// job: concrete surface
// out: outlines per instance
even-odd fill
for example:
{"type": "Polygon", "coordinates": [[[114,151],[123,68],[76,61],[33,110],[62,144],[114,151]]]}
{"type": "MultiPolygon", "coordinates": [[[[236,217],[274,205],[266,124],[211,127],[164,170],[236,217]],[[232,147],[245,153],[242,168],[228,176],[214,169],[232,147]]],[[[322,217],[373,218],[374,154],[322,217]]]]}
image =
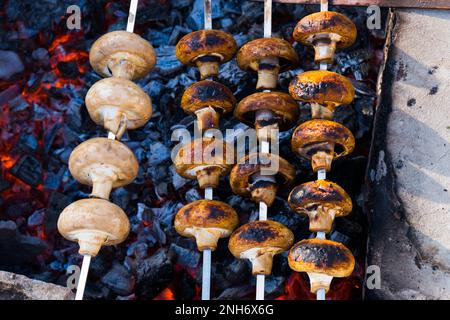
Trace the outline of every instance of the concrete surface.
{"type": "Polygon", "coordinates": [[[24,276],[4,271],[0,271],[0,300],[71,300],[74,296],[71,291],[67,288],[60,286],[28,278],[24,276]]]}
{"type": "Polygon", "coordinates": [[[378,116],[374,141],[381,139],[373,146],[369,177],[374,192],[372,196],[373,208],[371,223],[368,264],[378,264],[381,268],[381,290],[365,290],[366,299],[450,299],[450,11],[424,10],[395,10],[396,19],[389,59],[386,67],[381,108],[386,108],[378,116]]]}

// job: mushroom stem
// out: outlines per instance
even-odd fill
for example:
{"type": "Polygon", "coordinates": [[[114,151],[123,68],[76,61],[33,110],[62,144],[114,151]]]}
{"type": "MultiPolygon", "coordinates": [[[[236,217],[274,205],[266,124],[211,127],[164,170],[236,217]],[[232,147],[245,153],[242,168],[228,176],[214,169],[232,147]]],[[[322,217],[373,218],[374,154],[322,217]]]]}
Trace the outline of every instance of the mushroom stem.
{"type": "Polygon", "coordinates": [[[252,201],[257,202],[264,202],[269,208],[275,199],[278,188],[274,176],[265,176],[257,175],[256,179],[255,179],[251,186],[251,197],[252,201]]]}
{"type": "Polygon", "coordinates": [[[269,57],[271,58],[266,58],[259,61],[258,68],[258,79],[256,87],[258,89],[274,89],[277,87],[279,70],[280,70],[279,61],[278,57],[269,57]]]}
{"type": "Polygon", "coordinates": [[[215,188],[218,186],[220,178],[221,172],[222,171],[220,167],[216,166],[212,166],[204,169],[198,170],[196,173],[197,178],[200,188],[204,189],[208,187],[215,188]]]}
{"type": "Polygon", "coordinates": [[[195,112],[195,113],[197,117],[199,131],[202,132],[208,129],[214,128],[218,128],[219,126],[219,118],[220,120],[219,114],[215,109],[209,106],[195,112]]]}
{"type": "Polygon", "coordinates": [[[108,200],[114,182],[117,178],[116,174],[108,168],[99,168],[101,169],[94,170],[90,173],[92,181],[92,188],[91,197],[101,198],[108,200]]]}
{"type": "Polygon", "coordinates": [[[270,275],[272,269],[274,252],[271,250],[266,250],[269,248],[254,248],[246,251],[241,254],[241,259],[249,259],[252,264],[252,275],[270,275]]]}
{"type": "Polygon", "coordinates": [[[124,133],[127,127],[127,118],[125,114],[119,111],[115,108],[112,107],[107,110],[105,108],[104,115],[104,128],[111,132],[115,135],[118,140],[120,140],[120,139],[124,133]]]}
{"type": "Polygon", "coordinates": [[[326,294],[329,290],[330,286],[333,277],[325,274],[319,273],[309,272],[306,274],[308,274],[310,282],[311,292],[316,294],[319,289],[324,289],[326,294]]]}
{"type": "Polygon", "coordinates": [[[80,274],[78,280],[77,289],[76,293],[75,300],[83,300],[83,299],[87,277],[89,269],[91,259],[91,255],[84,255],[80,274]]]}
{"type": "Polygon", "coordinates": [[[309,211],[308,214],[310,223],[309,224],[309,230],[312,232],[322,232],[329,233],[331,230],[333,222],[335,217],[336,211],[332,209],[327,208],[323,206],[319,206],[316,211],[309,211]]]}
{"type": "Polygon", "coordinates": [[[213,55],[206,55],[208,56],[203,56],[198,58],[195,62],[199,70],[201,78],[201,80],[207,79],[211,77],[217,77],[219,72],[219,66],[221,59],[220,57],[213,55]]]}
{"type": "Polygon", "coordinates": [[[321,105],[317,103],[310,103],[311,107],[312,119],[323,119],[332,120],[333,116],[333,111],[332,111],[326,107],[321,105]]]}
{"type": "Polygon", "coordinates": [[[255,128],[257,132],[257,137],[259,141],[275,141],[278,139],[279,127],[278,122],[275,118],[273,112],[269,110],[257,110],[255,117],[255,128]]]}
{"type": "Polygon", "coordinates": [[[342,36],[332,33],[328,34],[320,34],[315,36],[312,42],[314,46],[315,54],[315,62],[318,63],[324,62],[329,63],[333,62],[337,44],[340,40],[342,36]]]}
{"type": "Polygon", "coordinates": [[[110,70],[113,77],[122,78],[129,80],[132,80],[135,73],[135,68],[134,64],[127,60],[123,59],[115,59],[112,55],[108,64],[108,69],[110,70]]]}
{"type": "Polygon", "coordinates": [[[95,257],[107,239],[107,235],[103,232],[98,230],[78,230],[74,232],[73,238],[77,238],[80,249],[79,247],[79,255],[88,255],[92,257],[95,257]]]}
{"type": "Polygon", "coordinates": [[[311,163],[313,171],[316,172],[319,170],[323,169],[327,171],[327,172],[331,170],[331,167],[334,156],[334,148],[335,144],[331,142],[327,142],[320,144],[320,146],[315,148],[317,151],[312,155],[311,159],[311,163]]]}
{"type": "Polygon", "coordinates": [[[193,229],[192,233],[196,240],[198,250],[200,251],[209,250],[214,251],[217,247],[217,243],[222,233],[222,231],[216,228],[201,228],[193,227],[193,229]]]}

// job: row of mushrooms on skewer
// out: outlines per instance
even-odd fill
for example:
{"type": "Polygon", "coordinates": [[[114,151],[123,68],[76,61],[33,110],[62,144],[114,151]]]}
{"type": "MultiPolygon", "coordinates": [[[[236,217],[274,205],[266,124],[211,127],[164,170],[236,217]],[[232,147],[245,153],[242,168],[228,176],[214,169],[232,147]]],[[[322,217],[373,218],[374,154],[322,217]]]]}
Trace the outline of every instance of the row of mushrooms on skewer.
{"type": "MultiPolygon", "coordinates": [[[[299,109],[296,101],[311,103],[312,119],[299,125],[292,135],[291,145],[294,152],[310,160],[314,171],[329,171],[333,160],[351,153],[355,143],[352,133],[342,125],[332,121],[334,108],[353,102],[354,90],[350,81],[338,74],[324,70],[311,71],[300,74],[289,85],[289,94],[276,91],[279,73],[293,68],[299,61],[297,53],[287,41],[271,37],[253,40],[242,47],[237,54],[237,63],[241,69],[258,72],[257,92],[237,102],[231,91],[217,80],[219,65],[233,58],[238,48],[232,36],[226,32],[208,29],[190,33],[181,39],[176,48],[176,55],[182,63],[198,67],[202,80],[188,87],[181,100],[182,110],[196,116],[199,130],[206,133],[208,129],[218,129],[220,116],[234,111],[235,117],[255,129],[260,142],[277,142],[277,132],[292,129],[298,121],[299,109]]],[[[102,245],[114,245],[126,240],[130,227],[128,218],[121,208],[109,201],[110,190],[131,183],[137,175],[138,163],[132,151],[119,141],[126,130],[142,127],[150,118],[152,113],[151,100],[145,92],[132,81],[144,77],[156,63],[156,54],[148,42],[132,32],[114,31],[99,38],[90,49],[90,62],[95,71],[105,78],[92,85],[86,97],[86,106],[92,120],[108,130],[108,138],[93,138],[82,143],[72,151],[69,161],[69,170],[76,180],[93,188],[89,199],[78,200],[64,209],[58,220],[58,231],[67,239],[78,242],[81,256],[96,257],[102,245]]],[[[179,210],[174,221],[175,229],[183,236],[195,238],[199,251],[214,250],[220,238],[230,237],[229,249],[236,258],[251,260],[253,275],[267,275],[271,273],[273,256],[290,249],[288,259],[292,270],[309,273],[312,293],[322,288],[328,291],[332,277],[347,277],[353,270],[355,262],[351,252],[340,243],[318,238],[303,240],[294,245],[294,235],[287,227],[275,221],[263,220],[250,222],[238,228],[239,220],[237,213],[230,205],[209,198],[189,203],[179,210]]],[[[230,182],[233,192],[270,207],[275,199],[278,188],[288,187],[295,181],[295,168],[286,160],[264,149],[243,158],[230,160],[229,152],[234,148],[225,142],[206,134],[201,138],[187,143],[179,149],[174,161],[177,172],[183,177],[198,180],[200,188],[207,190],[219,186],[220,177],[230,174],[230,182]],[[215,150],[218,146],[221,151],[210,156],[207,162],[196,162],[191,160],[201,158],[205,149],[215,150]],[[279,163],[277,171],[270,172],[270,164],[273,160],[279,163]]],[[[298,213],[309,215],[311,232],[330,232],[334,218],[349,214],[352,209],[351,199],[341,187],[329,180],[318,180],[297,186],[289,195],[289,206],[298,213]]],[[[350,20],[341,14],[326,11],[303,18],[294,30],[294,38],[300,43],[314,47],[316,62],[332,62],[335,49],[351,45],[356,37],[356,28],[350,20]]]]}
{"type": "MultiPolygon", "coordinates": [[[[186,112],[197,115],[200,131],[218,127],[219,115],[234,111],[235,118],[256,129],[258,141],[277,141],[279,131],[288,130],[295,126],[300,115],[297,101],[310,103],[312,119],[301,124],[294,130],[291,141],[292,150],[299,155],[310,160],[313,172],[330,171],[333,160],[351,153],[356,141],[351,131],[339,123],[332,121],[334,109],[352,102],[355,94],[351,81],[337,73],[324,70],[307,71],[296,76],[289,86],[289,94],[274,91],[278,83],[278,74],[295,66],[299,59],[291,44],[284,40],[276,38],[265,38],[253,40],[241,47],[237,54],[237,63],[241,69],[254,71],[258,73],[257,89],[262,90],[243,99],[235,107],[236,101],[229,89],[209,79],[217,77],[219,64],[232,58],[236,50],[235,42],[229,34],[215,30],[202,30],[186,35],[178,44],[176,50],[177,56],[182,63],[196,65],[199,69],[202,80],[187,88],[181,100],[181,106],[186,112]]],[[[229,249],[236,258],[251,260],[253,275],[267,275],[271,274],[273,255],[290,249],[288,257],[290,267],[296,271],[305,272],[310,276],[311,292],[315,293],[320,289],[328,292],[332,277],[348,277],[354,269],[355,260],[349,249],[337,242],[321,237],[303,240],[294,245],[294,235],[289,229],[276,221],[264,220],[250,222],[236,229],[239,220],[235,211],[223,202],[200,200],[189,204],[180,209],[175,218],[175,228],[181,235],[195,238],[199,250],[216,248],[218,239],[230,236],[229,249]]],[[[278,188],[290,186],[295,179],[295,169],[288,161],[266,150],[250,154],[231,165],[227,153],[232,146],[211,137],[204,137],[180,147],[174,162],[178,173],[185,178],[197,179],[201,188],[218,186],[219,178],[230,173],[230,184],[233,192],[270,207],[275,199],[278,188]],[[184,161],[203,155],[195,154],[216,143],[220,144],[223,152],[206,161],[195,163],[184,161]],[[270,173],[270,164],[273,160],[278,163],[277,170],[270,173]]],[[[289,195],[288,204],[295,212],[309,216],[310,232],[330,233],[335,218],[348,215],[352,210],[352,202],[348,194],[336,183],[322,179],[296,186],[289,195]]],[[[324,11],[307,16],[298,23],[293,35],[295,40],[305,45],[313,46],[315,50],[315,61],[319,63],[332,63],[335,49],[349,47],[356,40],[356,27],[346,16],[335,12],[324,11]]]]}

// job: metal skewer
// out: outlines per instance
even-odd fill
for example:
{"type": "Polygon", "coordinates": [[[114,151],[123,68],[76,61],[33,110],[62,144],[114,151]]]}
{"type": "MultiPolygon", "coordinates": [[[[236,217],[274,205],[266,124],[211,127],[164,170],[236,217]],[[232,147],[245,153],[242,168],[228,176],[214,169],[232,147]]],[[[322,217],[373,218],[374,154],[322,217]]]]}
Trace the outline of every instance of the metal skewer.
{"type": "MultiPolygon", "coordinates": [[[[264,37],[269,39],[272,35],[272,0],[264,0],[264,37]]],[[[257,275],[256,280],[256,300],[264,300],[265,290],[265,275],[257,275]]],[[[267,213],[268,209],[267,204],[261,201],[259,204],[259,220],[263,221],[267,220],[267,213]]],[[[261,153],[270,153],[270,142],[267,140],[263,140],[261,143],[261,153]]],[[[263,90],[266,91],[271,91],[269,90],[263,90]]]]}
{"type": "Polygon", "coordinates": [[[78,281],[77,285],[77,289],[76,293],[75,300],[83,300],[84,293],[90,264],[91,259],[91,255],[84,255],[81,270],[78,281]]]}
{"type": "MultiPolygon", "coordinates": [[[[211,249],[203,250],[202,279],[202,300],[210,300],[211,268],[211,249]]],[[[204,30],[212,30],[212,5],[211,0],[204,0],[204,30]]],[[[213,187],[207,187],[204,191],[204,198],[208,200],[213,200],[213,187]]],[[[211,136],[206,131],[205,137],[211,136]]]]}
{"type": "Polygon", "coordinates": [[[126,31],[131,32],[131,34],[134,30],[134,28],[136,17],[137,8],[138,4],[138,0],[131,0],[128,18],[127,26],[126,31]]]}
{"type": "MultiPolygon", "coordinates": [[[[324,288],[321,288],[317,290],[316,295],[316,299],[319,300],[325,300],[325,296],[326,292],[324,288]]],[[[321,12],[326,11],[328,11],[329,4],[329,0],[321,0],[320,6],[320,10],[321,12]]],[[[317,179],[320,180],[325,180],[326,178],[326,170],[324,169],[319,169],[317,173],[317,179]]],[[[317,232],[316,237],[316,238],[321,239],[326,239],[326,235],[325,232],[317,232]]],[[[321,62],[320,65],[320,70],[327,70],[328,66],[326,62],[321,62]]]]}
{"type": "MultiPolygon", "coordinates": [[[[81,269],[77,284],[77,289],[76,293],[75,300],[83,300],[84,293],[88,274],[89,269],[92,256],[88,255],[84,255],[81,269]]],[[[138,0],[131,0],[128,19],[126,31],[130,32],[134,32],[135,19],[137,10],[138,0]]],[[[108,134],[108,139],[115,140],[117,135],[109,131],[108,134]]]]}

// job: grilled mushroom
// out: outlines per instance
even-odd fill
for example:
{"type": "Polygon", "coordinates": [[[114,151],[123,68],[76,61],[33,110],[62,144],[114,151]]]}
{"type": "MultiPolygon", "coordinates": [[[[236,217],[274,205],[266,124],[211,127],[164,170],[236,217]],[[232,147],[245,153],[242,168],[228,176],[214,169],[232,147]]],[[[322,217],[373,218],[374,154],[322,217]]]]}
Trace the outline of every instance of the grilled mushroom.
{"type": "Polygon", "coordinates": [[[205,79],[209,77],[216,77],[218,74],[219,64],[229,61],[234,55],[237,49],[237,45],[232,35],[228,33],[218,30],[200,30],[188,34],[181,39],[177,44],[175,53],[178,59],[185,65],[195,65],[199,68],[201,79],[205,79]]]}
{"type": "Polygon", "coordinates": [[[276,129],[284,131],[289,129],[296,124],[299,116],[299,109],[297,103],[288,94],[279,92],[259,92],[248,96],[240,101],[235,110],[235,117],[248,125],[256,128],[257,134],[259,140],[276,140],[278,136],[276,129]]]}
{"type": "Polygon", "coordinates": [[[230,182],[233,192],[242,196],[251,197],[252,201],[257,202],[263,201],[267,206],[271,206],[275,198],[279,186],[286,186],[292,183],[295,178],[295,171],[294,167],[282,158],[274,154],[262,153],[253,153],[244,157],[239,163],[235,165],[230,174],[230,182]]]}
{"type": "Polygon", "coordinates": [[[334,59],[334,55],[336,48],[347,48],[355,42],[357,34],[357,30],[356,27],[352,21],[344,15],[336,12],[325,11],[311,14],[301,19],[296,26],[293,33],[293,36],[295,40],[305,45],[313,46],[315,50],[315,61],[319,63],[322,62],[332,63],[334,59]]]}
{"type": "Polygon", "coordinates": [[[318,180],[305,183],[294,188],[291,192],[288,199],[289,206],[298,213],[304,214],[309,216],[309,230],[313,232],[323,232],[330,233],[335,216],[340,217],[348,215],[352,210],[352,201],[348,194],[339,186],[331,181],[323,180],[318,180]]]}
{"type": "Polygon", "coordinates": [[[69,159],[69,169],[73,177],[82,184],[93,186],[91,196],[106,199],[108,199],[112,188],[120,187],[128,184],[132,182],[136,176],[138,171],[138,163],[132,151],[125,145],[118,141],[105,138],[93,138],[82,143],[75,148],[72,152],[69,159]]]}
{"type": "Polygon", "coordinates": [[[343,104],[350,104],[353,100],[355,94],[355,90],[350,80],[347,78],[337,73],[323,70],[316,70],[302,73],[296,76],[296,78],[291,81],[289,88],[289,92],[294,99],[304,102],[308,102],[311,104],[312,116],[313,119],[317,118],[332,119],[334,109],[343,104]]]}
{"type": "Polygon", "coordinates": [[[303,240],[295,244],[291,249],[288,256],[288,262],[291,269],[298,272],[306,272],[309,276],[312,293],[316,293],[318,289],[323,288],[328,292],[333,277],[346,277],[350,276],[354,269],[355,264],[355,260],[350,250],[340,243],[328,240],[315,238],[303,240]]]}
{"type": "Polygon", "coordinates": [[[183,177],[189,179],[197,179],[201,189],[209,187],[214,188],[218,186],[220,177],[228,174],[235,162],[234,157],[234,152],[233,147],[221,140],[207,137],[194,140],[183,145],[177,150],[174,162],[177,173],[183,177]]]}
{"type": "Polygon", "coordinates": [[[255,275],[259,274],[268,275],[271,273],[273,260],[273,256],[287,250],[292,246],[294,239],[293,233],[284,225],[274,221],[266,220],[268,221],[256,221],[248,223],[238,228],[231,236],[229,242],[229,249],[234,256],[239,259],[249,259],[252,264],[252,274],[255,275]]]}
{"type": "Polygon", "coordinates": [[[141,127],[150,119],[152,112],[152,106],[150,98],[141,88],[129,80],[121,78],[112,77],[103,79],[95,83],[89,90],[85,99],[88,112],[92,120],[99,125],[101,125],[114,134],[120,139],[126,129],[133,129],[141,127]]]}
{"type": "Polygon", "coordinates": [[[113,31],[101,36],[100,38],[96,40],[91,48],[89,57],[91,65],[97,73],[104,77],[109,77],[111,76],[125,78],[129,80],[135,80],[144,77],[153,68],[156,63],[156,55],[153,48],[150,43],[134,33],[123,31],[113,31]]]}
{"type": "Polygon", "coordinates": [[[195,83],[186,89],[181,100],[181,105],[184,111],[191,114],[195,114],[197,117],[199,129],[202,131],[211,128],[219,128],[219,115],[231,112],[236,104],[236,99],[230,90],[226,86],[214,81],[204,80],[195,83]]]}
{"type": "Polygon", "coordinates": [[[96,256],[102,245],[115,245],[124,241],[129,233],[130,225],[127,216],[120,207],[104,199],[83,199],[72,203],[63,210],[58,219],[58,229],[65,239],[78,242],[80,247],[79,252],[82,255],[96,256]]]}
{"type": "Polygon", "coordinates": [[[252,70],[258,72],[258,76],[257,89],[275,89],[277,86],[279,73],[286,71],[294,67],[299,61],[298,55],[290,43],[282,39],[276,38],[261,38],[249,42],[242,46],[237,55],[237,62],[240,68],[244,70],[252,70]]]}
{"type": "Polygon", "coordinates": [[[239,222],[238,216],[234,209],[224,202],[211,200],[199,200],[188,204],[181,208],[176,215],[174,222],[175,228],[178,233],[185,237],[195,237],[198,249],[202,251],[206,249],[216,250],[218,239],[228,237],[237,226],[239,222]]]}
{"type": "Polygon", "coordinates": [[[353,151],[355,144],[355,140],[353,135],[349,129],[339,123],[327,120],[319,119],[315,119],[303,123],[296,128],[292,136],[291,143],[292,150],[305,158],[310,159],[313,170],[316,172],[320,169],[324,169],[330,172],[332,160],[347,155],[353,151]]]}

